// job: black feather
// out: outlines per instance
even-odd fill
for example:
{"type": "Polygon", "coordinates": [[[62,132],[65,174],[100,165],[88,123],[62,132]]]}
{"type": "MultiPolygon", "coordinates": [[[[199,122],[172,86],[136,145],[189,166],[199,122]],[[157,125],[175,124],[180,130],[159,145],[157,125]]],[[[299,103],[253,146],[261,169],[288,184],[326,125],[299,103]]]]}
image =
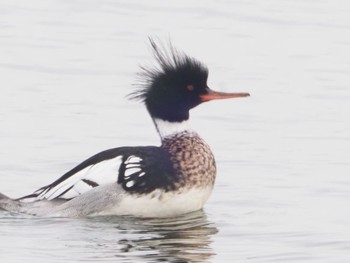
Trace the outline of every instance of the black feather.
{"type": "Polygon", "coordinates": [[[140,75],[142,79],[138,89],[129,95],[129,98],[138,100],[144,102],[149,112],[153,118],[158,118],[169,121],[180,122],[189,118],[189,110],[201,103],[200,95],[206,93],[207,87],[208,69],[204,64],[180,51],[174,48],[170,41],[167,48],[161,41],[158,45],[152,38],[149,38],[151,50],[158,65],[151,67],[141,67],[142,71],[140,75]]]}
{"type": "Polygon", "coordinates": [[[158,45],[153,38],[149,37],[150,48],[157,63],[154,67],[149,67],[141,66],[139,88],[135,91],[129,94],[127,98],[140,101],[145,101],[156,83],[161,80],[164,80],[167,76],[179,79],[189,76],[196,77],[206,81],[208,77],[208,68],[202,63],[194,58],[191,57],[175,48],[169,40],[168,47],[163,43],[159,41],[158,45]]]}

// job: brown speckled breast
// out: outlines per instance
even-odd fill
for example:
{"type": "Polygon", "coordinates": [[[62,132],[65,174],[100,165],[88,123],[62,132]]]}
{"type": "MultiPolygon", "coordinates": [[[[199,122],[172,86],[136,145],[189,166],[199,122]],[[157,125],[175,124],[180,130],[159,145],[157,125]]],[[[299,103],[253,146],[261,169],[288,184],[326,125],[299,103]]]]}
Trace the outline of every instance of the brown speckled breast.
{"type": "Polygon", "coordinates": [[[178,187],[180,188],[184,187],[197,188],[213,187],[216,175],[216,169],[215,158],[208,145],[194,132],[183,132],[170,137],[168,137],[163,140],[161,147],[165,148],[170,154],[173,165],[176,172],[179,176],[178,187]]]}

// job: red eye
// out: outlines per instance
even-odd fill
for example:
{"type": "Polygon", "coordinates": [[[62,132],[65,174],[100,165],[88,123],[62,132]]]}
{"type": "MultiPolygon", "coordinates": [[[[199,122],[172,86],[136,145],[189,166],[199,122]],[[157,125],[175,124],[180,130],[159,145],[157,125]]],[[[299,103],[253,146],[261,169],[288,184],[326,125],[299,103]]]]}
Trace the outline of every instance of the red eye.
{"type": "Polygon", "coordinates": [[[187,85],[188,92],[189,91],[193,91],[194,90],[194,86],[192,85],[187,85]]]}

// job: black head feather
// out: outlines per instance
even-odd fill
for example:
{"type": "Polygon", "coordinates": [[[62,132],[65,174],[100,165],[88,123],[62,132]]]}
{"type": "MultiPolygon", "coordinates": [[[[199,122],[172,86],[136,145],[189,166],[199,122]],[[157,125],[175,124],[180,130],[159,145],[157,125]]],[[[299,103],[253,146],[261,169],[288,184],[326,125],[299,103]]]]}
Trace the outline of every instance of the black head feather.
{"type": "Polygon", "coordinates": [[[143,82],[140,88],[129,95],[130,98],[143,101],[152,117],[170,121],[182,121],[189,119],[189,110],[201,103],[200,95],[206,92],[207,86],[208,71],[207,67],[197,60],[175,49],[170,42],[169,48],[165,48],[163,44],[157,45],[154,40],[150,38],[150,44],[155,58],[158,64],[157,67],[151,68],[142,67],[142,72],[143,82]]]}

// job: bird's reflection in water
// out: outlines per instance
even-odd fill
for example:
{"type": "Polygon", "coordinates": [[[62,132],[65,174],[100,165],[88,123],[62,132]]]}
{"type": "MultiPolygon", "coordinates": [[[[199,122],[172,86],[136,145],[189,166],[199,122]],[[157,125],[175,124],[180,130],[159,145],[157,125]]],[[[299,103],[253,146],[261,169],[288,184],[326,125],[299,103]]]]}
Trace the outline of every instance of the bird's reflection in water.
{"type": "Polygon", "coordinates": [[[129,262],[208,262],[215,253],[211,247],[211,236],[218,232],[217,228],[207,220],[206,215],[203,211],[199,211],[178,217],[166,219],[139,219],[127,217],[125,218],[111,219],[122,233],[121,237],[118,241],[118,250],[115,256],[129,262]]]}

